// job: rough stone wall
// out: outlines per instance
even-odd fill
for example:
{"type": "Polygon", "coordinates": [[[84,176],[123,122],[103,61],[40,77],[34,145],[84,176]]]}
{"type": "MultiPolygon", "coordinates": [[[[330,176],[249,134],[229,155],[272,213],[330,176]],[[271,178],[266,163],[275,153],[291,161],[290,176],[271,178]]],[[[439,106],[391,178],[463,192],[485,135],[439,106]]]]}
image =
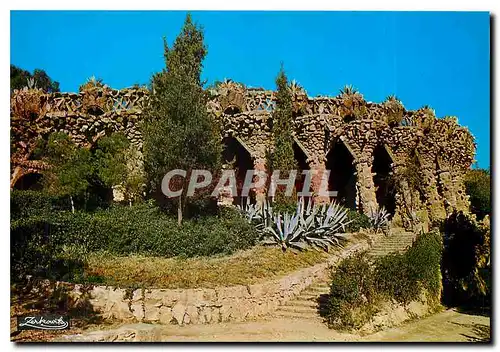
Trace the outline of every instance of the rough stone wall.
{"type": "MultiPolygon", "coordinates": [[[[447,117],[439,120],[428,107],[408,112],[399,101],[393,99],[380,104],[366,102],[359,94],[312,98],[301,92],[293,94],[294,118],[294,136],[307,156],[307,163],[312,170],[324,171],[328,152],[337,140],[341,140],[353,156],[357,179],[357,208],[368,214],[378,208],[372,170],[374,147],[382,144],[390,153],[392,160],[392,173],[408,164],[408,155],[413,152],[418,154],[424,192],[422,201],[414,189],[405,190],[404,183],[396,195],[396,218],[408,224],[412,212],[419,211],[432,220],[442,218],[453,209],[468,210],[468,202],[463,183],[463,176],[473,161],[475,150],[474,138],[466,128],[459,126],[455,118],[447,117]]],[[[115,90],[105,87],[92,89],[79,93],[62,93],[44,94],[36,90],[15,91],[11,97],[11,142],[13,149],[11,160],[11,188],[23,174],[44,170],[43,162],[30,159],[37,138],[44,137],[55,131],[67,132],[78,144],[85,146],[92,145],[102,136],[120,130],[141,150],[142,141],[138,123],[141,119],[142,110],[147,103],[148,91],[144,89],[131,89],[115,90]]],[[[216,89],[211,89],[207,109],[221,124],[223,137],[238,137],[253,158],[255,169],[266,169],[266,151],[272,147],[272,112],[275,106],[275,92],[259,89],[249,89],[233,82],[224,82],[216,89]]],[[[313,191],[317,191],[319,180],[312,182],[313,191]]],[[[257,191],[264,194],[265,188],[257,191]]],[[[316,198],[319,202],[327,200],[316,198]]]]}

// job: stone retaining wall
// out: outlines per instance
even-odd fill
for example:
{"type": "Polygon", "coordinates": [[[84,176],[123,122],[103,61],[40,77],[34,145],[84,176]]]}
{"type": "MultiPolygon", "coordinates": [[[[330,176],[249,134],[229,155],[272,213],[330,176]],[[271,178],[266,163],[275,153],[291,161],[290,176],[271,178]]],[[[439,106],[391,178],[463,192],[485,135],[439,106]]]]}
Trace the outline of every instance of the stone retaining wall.
{"type": "Polygon", "coordinates": [[[124,321],[154,322],[164,324],[204,324],[233,321],[240,321],[266,315],[273,312],[280,305],[291,299],[317,280],[326,279],[329,272],[329,267],[337,264],[340,260],[356,252],[369,249],[372,241],[368,239],[349,244],[341,253],[331,256],[328,261],[308,268],[302,269],[279,279],[257,284],[233,286],[229,287],[186,289],[138,289],[134,290],[105,286],[93,286],[76,284],[60,283],[55,284],[67,286],[70,290],[69,296],[73,298],[76,304],[80,302],[90,303],[94,310],[99,312],[104,319],[114,319],[124,321]]]}

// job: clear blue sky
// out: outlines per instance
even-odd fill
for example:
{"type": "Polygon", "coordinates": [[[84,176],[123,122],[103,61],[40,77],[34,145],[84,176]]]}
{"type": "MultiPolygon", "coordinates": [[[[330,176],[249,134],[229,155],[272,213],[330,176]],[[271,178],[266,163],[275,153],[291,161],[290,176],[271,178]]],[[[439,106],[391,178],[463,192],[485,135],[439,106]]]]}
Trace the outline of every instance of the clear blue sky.
{"type": "MultiPolygon", "coordinates": [[[[242,82],[249,86],[273,89],[275,77],[283,60],[289,79],[295,79],[306,88],[309,95],[336,95],[342,86],[351,84],[358,88],[368,101],[380,102],[391,93],[397,95],[408,109],[416,109],[426,104],[434,108],[438,116],[453,115],[459,117],[459,123],[470,128],[478,144],[477,159],[480,167],[488,168],[490,164],[490,93],[489,14],[485,12],[205,12],[192,12],[193,19],[204,27],[208,53],[203,74],[209,83],[227,78],[242,82]]],[[[147,83],[152,73],[161,70],[164,64],[162,36],[172,43],[182,26],[186,12],[121,12],[13,11],[11,15],[11,63],[31,71],[36,68],[44,69],[51,77],[60,82],[61,91],[77,91],[80,84],[93,75],[102,78],[107,85],[118,88],[147,83]]]]}

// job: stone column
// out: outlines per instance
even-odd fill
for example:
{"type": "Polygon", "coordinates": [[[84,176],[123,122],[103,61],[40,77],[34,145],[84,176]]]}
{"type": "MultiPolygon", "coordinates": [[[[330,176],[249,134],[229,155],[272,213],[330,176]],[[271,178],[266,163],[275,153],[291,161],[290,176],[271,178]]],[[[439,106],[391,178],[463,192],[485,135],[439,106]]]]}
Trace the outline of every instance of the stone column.
{"type": "Polygon", "coordinates": [[[365,154],[353,162],[355,167],[357,180],[356,181],[357,196],[359,197],[358,207],[364,214],[369,215],[378,209],[378,206],[376,198],[375,185],[374,185],[372,169],[373,156],[365,154]]]}
{"type": "MultiPolygon", "coordinates": [[[[326,171],[326,166],[324,161],[314,161],[316,162],[310,163],[310,167],[311,171],[316,172],[312,175],[311,182],[311,189],[313,194],[314,204],[323,204],[331,202],[327,195],[319,195],[320,192],[323,175],[326,177],[325,169],[326,171]]],[[[326,189],[328,192],[328,183],[326,183],[326,189]]]]}
{"type": "Polygon", "coordinates": [[[452,170],[450,174],[451,181],[455,192],[455,199],[456,203],[455,206],[458,211],[462,211],[468,213],[470,209],[470,205],[469,196],[466,194],[466,190],[464,181],[465,171],[460,169],[456,170],[452,170]]]}
{"type": "MultiPolygon", "coordinates": [[[[405,229],[412,229],[418,222],[423,220],[421,212],[422,208],[419,191],[416,189],[412,189],[405,178],[400,177],[399,180],[400,184],[397,186],[397,190],[395,196],[396,210],[393,219],[393,223],[396,224],[400,223],[405,229]]],[[[402,173],[406,166],[404,162],[395,162],[393,165],[393,174],[399,175],[402,173]]],[[[399,160],[405,160],[403,156],[399,160]]]]}
{"type": "MultiPolygon", "coordinates": [[[[267,185],[269,181],[270,175],[267,175],[268,179],[264,186],[258,187],[256,187],[252,189],[255,193],[256,199],[257,204],[262,204],[266,201],[267,185]]],[[[266,163],[266,159],[264,158],[259,158],[259,157],[254,159],[254,168],[255,172],[264,171],[262,172],[267,172],[266,163]]],[[[253,182],[257,182],[258,178],[258,176],[254,176],[254,178],[253,182]]]]}
{"type": "MultiPolygon", "coordinates": [[[[218,188],[218,193],[217,204],[221,206],[232,206],[233,204],[234,198],[238,196],[238,194],[233,194],[232,189],[229,185],[225,186],[222,186],[219,190],[218,188]]],[[[232,169],[232,165],[230,164],[223,164],[222,167],[222,171],[224,171],[228,169],[232,169]]]]}
{"type": "MultiPolygon", "coordinates": [[[[437,181],[437,177],[435,168],[434,163],[426,163],[420,166],[421,168],[423,187],[427,208],[429,212],[430,219],[433,220],[444,219],[446,216],[446,212],[444,206],[442,197],[439,195],[437,181]]],[[[432,158],[428,158],[424,156],[421,160],[433,160],[432,158]]]]}
{"type": "Polygon", "coordinates": [[[444,207],[448,215],[455,209],[457,204],[456,199],[456,191],[455,186],[450,173],[449,168],[444,168],[438,171],[438,184],[441,191],[441,194],[443,198],[444,207]]]}

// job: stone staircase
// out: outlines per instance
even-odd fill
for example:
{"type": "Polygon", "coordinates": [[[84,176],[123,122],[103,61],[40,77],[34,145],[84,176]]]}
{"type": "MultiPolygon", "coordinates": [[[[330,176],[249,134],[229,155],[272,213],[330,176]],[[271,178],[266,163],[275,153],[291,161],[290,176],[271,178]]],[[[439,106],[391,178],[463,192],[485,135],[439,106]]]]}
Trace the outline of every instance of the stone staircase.
{"type": "MultiPolygon", "coordinates": [[[[296,319],[314,319],[323,320],[320,316],[320,312],[328,300],[329,292],[329,280],[313,283],[293,299],[287,302],[276,310],[274,315],[280,317],[296,319]]],[[[374,244],[367,254],[372,257],[384,256],[393,252],[403,252],[411,245],[416,235],[415,233],[409,232],[402,230],[391,231],[388,236],[382,236],[374,244]]]]}
{"type": "Polygon", "coordinates": [[[400,253],[405,251],[409,246],[411,246],[416,236],[416,234],[412,232],[409,232],[402,230],[392,232],[387,236],[380,238],[380,240],[376,241],[368,253],[369,256],[376,257],[385,256],[385,255],[396,252],[400,253]]]}
{"type": "Polygon", "coordinates": [[[328,300],[329,288],[328,282],[319,282],[315,283],[304,290],[297,296],[283,305],[279,307],[275,314],[276,316],[290,318],[294,318],[321,319],[319,312],[320,306],[328,300]]]}

